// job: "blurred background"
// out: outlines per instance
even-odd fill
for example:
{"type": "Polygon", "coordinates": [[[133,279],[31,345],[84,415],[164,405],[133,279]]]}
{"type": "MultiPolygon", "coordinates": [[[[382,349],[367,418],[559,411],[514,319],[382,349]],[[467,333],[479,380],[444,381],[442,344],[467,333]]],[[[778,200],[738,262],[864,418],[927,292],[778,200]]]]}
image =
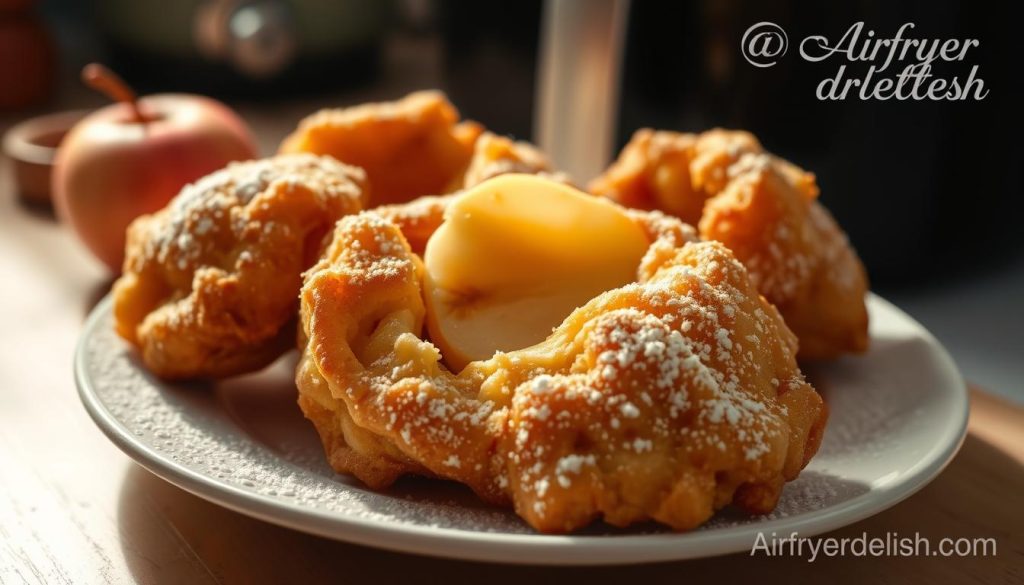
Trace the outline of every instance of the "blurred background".
{"type": "MultiPolygon", "coordinates": [[[[990,6],[966,0],[825,3],[814,0],[751,2],[702,0],[674,2],[596,2],[594,6],[618,6],[621,39],[609,41],[619,63],[618,102],[610,102],[609,147],[616,152],[639,127],[697,131],[715,126],[749,129],[771,150],[818,174],[823,201],[845,228],[867,266],[874,289],[919,319],[947,345],[969,381],[1024,403],[1024,244],[1019,234],[1024,152],[1021,142],[1023,104],[1014,19],[994,13],[990,6]],[[908,21],[916,24],[913,37],[979,39],[964,63],[936,64],[935,75],[965,75],[975,63],[989,93],[983,101],[818,101],[814,87],[837,68],[837,62],[809,63],[797,57],[796,42],[811,34],[837,39],[857,20],[887,37],[908,21]],[[753,68],[740,54],[740,39],[750,24],[771,20],[788,32],[791,53],[772,68],[753,68]]],[[[418,88],[443,88],[465,117],[480,120],[496,132],[537,140],[544,20],[551,7],[538,0],[475,2],[468,0],[0,0],[0,132],[29,117],[59,111],[97,108],[109,101],[81,85],[78,74],[85,63],[98,60],[114,69],[140,93],[183,92],[211,95],[231,105],[250,124],[263,153],[268,155],[301,118],[317,108],[396,98],[418,88]]],[[[25,246],[28,231],[56,223],[44,200],[19,194],[10,171],[0,185],[4,217],[0,246],[25,246]]],[[[96,267],[98,292],[110,280],[96,267]]],[[[596,53],[581,45],[577,57],[596,53]]],[[[45,262],[25,270],[46,270],[45,262]]]]}

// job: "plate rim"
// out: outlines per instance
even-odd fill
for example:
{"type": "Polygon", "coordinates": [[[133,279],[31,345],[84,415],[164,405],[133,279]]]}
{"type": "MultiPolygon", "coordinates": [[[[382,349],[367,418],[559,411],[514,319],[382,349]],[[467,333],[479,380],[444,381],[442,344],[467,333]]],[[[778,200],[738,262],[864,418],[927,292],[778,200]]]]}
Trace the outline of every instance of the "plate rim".
{"type": "MultiPolygon", "coordinates": [[[[148,471],[190,493],[218,505],[270,523],[332,539],[404,553],[481,562],[544,565],[606,565],[674,561],[751,551],[751,523],[701,532],[601,536],[587,535],[514,534],[403,524],[324,511],[273,498],[226,483],[182,465],[140,441],[110,411],[97,394],[87,373],[87,343],[112,306],[112,294],[108,294],[93,308],[83,326],[75,350],[73,366],[77,393],[90,417],[111,442],[148,471]],[[507,553],[514,546],[515,556],[507,553]]],[[[959,419],[945,427],[942,438],[893,484],[877,487],[834,506],[802,514],[766,520],[757,526],[759,533],[787,535],[796,530],[802,538],[818,535],[862,520],[898,504],[930,483],[953,459],[966,437],[969,412],[969,399],[965,381],[945,347],[917,320],[880,296],[869,291],[867,302],[880,303],[915,325],[937,357],[938,365],[957,392],[952,396],[959,419]]]]}

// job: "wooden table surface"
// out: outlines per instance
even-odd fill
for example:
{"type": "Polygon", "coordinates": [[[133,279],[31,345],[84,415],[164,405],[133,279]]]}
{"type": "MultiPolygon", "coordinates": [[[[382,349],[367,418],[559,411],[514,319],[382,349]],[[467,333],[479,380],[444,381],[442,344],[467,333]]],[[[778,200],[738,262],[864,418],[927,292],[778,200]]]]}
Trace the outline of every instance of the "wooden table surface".
{"type": "Polygon", "coordinates": [[[890,530],[906,536],[916,531],[935,542],[944,537],[993,537],[997,540],[998,556],[967,558],[827,558],[809,564],[805,558],[773,558],[738,555],[678,563],[586,569],[491,565],[409,556],[332,541],[268,524],[213,505],[152,476],[113,446],[91,422],[76,396],[71,365],[73,348],[86,312],[110,286],[106,273],[47,212],[27,208],[14,197],[7,165],[0,174],[0,421],[0,583],[301,583],[424,580],[431,582],[487,581],[502,582],[588,580],[683,583],[697,577],[718,578],[727,583],[740,578],[837,583],[884,582],[1024,583],[1024,410],[976,389],[971,392],[970,432],[959,455],[933,483],[888,511],[834,533],[839,536],[884,536],[890,530]]]}

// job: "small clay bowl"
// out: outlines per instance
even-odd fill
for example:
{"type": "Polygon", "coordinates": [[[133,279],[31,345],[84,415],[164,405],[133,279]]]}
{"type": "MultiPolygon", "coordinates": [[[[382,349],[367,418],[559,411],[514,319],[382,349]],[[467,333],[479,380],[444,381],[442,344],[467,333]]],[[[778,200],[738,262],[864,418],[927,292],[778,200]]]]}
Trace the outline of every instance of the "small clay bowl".
{"type": "Polygon", "coordinates": [[[47,205],[51,204],[51,171],[59,144],[72,127],[89,112],[84,110],[74,110],[45,115],[25,120],[10,128],[3,137],[2,146],[4,153],[12,162],[17,190],[22,199],[30,203],[47,205]]]}

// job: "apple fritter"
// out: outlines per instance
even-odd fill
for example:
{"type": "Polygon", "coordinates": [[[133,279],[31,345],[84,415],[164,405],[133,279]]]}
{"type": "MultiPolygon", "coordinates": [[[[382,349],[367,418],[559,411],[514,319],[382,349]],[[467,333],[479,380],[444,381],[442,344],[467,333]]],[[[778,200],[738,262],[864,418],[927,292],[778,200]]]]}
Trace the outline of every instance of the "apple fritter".
{"type": "Polygon", "coordinates": [[[293,154],[230,165],[186,187],[164,210],[137,218],[129,227],[123,274],[114,285],[114,314],[118,333],[140,349],[142,360],[151,372],[168,379],[227,376],[257,369],[272,361],[294,343],[298,292],[301,286],[301,272],[315,262],[325,239],[339,217],[360,211],[367,192],[363,170],[341,164],[334,159],[306,154],[293,154]]]}
{"type": "Polygon", "coordinates": [[[864,352],[868,345],[868,318],[865,301],[868,284],[865,270],[847,238],[827,210],[816,200],[819,192],[814,175],[765,152],[759,142],[747,132],[716,129],[698,135],[644,129],[637,132],[613,164],[588,186],[591,192],[639,209],[660,209],[699,227],[701,237],[722,242],[745,264],[760,292],[776,305],[799,340],[799,357],[809,359],[830,359],[847,352],[864,352]]]}
{"type": "Polygon", "coordinates": [[[297,129],[281,143],[281,153],[304,152],[330,155],[342,162],[360,167],[365,170],[372,193],[369,206],[405,202],[421,196],[445,194],[459,187],[472,157],[475,143],[484,129],[478,124],[470,121],[460,122],[458,112],[440,91],[419,91],[393,102],[370,103],[342,109],[324,109],[303,119],[297,129]]]}
{"type": "Polygon", "coordinates": [[[651,241],[639,265],[636,281],[597,295],[572,312],[542,343],[469,363],[456,374],[446,367],[444,354],[425,337],[424,264],[395,224],[372,212],[342,218],[321,261],[307,273],[301,295],[302,357],[297,375],[301,408],[318,429],[333,468],[355,475],[375,489],[384,488],[402,474],[423,474],[464,482],[486,501],[511,506],[531,525],[542,532],[569,532],[600,518],[619,527],[652,519],[680,531],[697,527],[730,502],[755,514],[773,509],[785,482],[795,477],[818,449],[828,411],[801,373],[795,359],[796,341],[776,309],[758,293],[744,266],[721,243],[696,241],[693,229],[658,212],[628,212],[651,241]]]}

